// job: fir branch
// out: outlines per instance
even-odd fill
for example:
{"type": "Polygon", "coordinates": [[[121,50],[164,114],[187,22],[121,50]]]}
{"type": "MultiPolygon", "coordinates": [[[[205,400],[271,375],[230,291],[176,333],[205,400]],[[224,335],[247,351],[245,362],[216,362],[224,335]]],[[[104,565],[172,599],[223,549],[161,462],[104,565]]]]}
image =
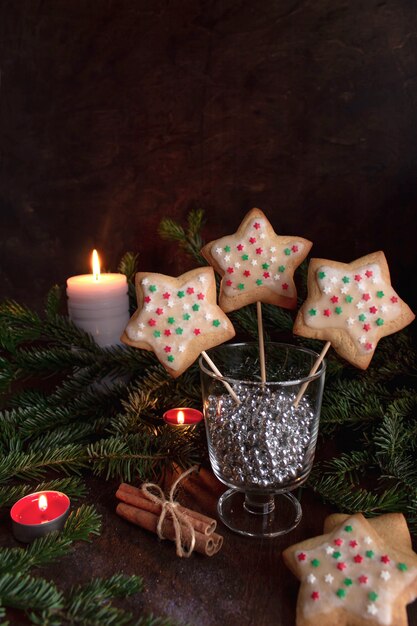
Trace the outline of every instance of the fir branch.
{"type": "Polygon", "coordinates": [[[198,209],[190,212],[188,216],[188,227],[187,231],[179,224],[170,218],[164,218],[160,223],[158,229],[159,236],[163,239],[177,242],[182,250],[196,261],[200,265],[206,265],[207,263],[200,253],[203,243],[200,232],[204,221],[204,214],[202,210],[198,209]]]}
{"type": "Polygon", "coordinates": [[[4,485],[0,486],[0,498],[1,506],[5,507],[12,506],[17,500],[30,493],[39,491],[52,490],[60,491],[66,493],[70,498],[75,499],[81,498],[86,495],[86,489],[85,484],[79,477],[71,476],[72,477],[61,478],[34,484],[27,483],[16,485],[4,485]]]}
{"type": "Polygon", "coordinates": [[[139,254],[131,252],[126,252],[120,261],[117,269],[120,273],[124,274],[129,282],[134,282],[135,276],[137,270],[139,254]]]}
{"type": "Polygon", "coordinates": [[[63,605],[63,595],[53,583],[40,578],[34,578],[28,575],[17,576],[9,573],[5,573],[0,576],[0,600],[3,606],[8,607],[25,610],[32,609],[50,609],[59,610],[63,605]]]}
{"type": "Polygon", "coordinates": [[[45,305],[45,314],[48,319],[55,319],[57,315],[58,315],[63,293],[61,287],[55,284],[49,291],[46,298],[45,305]]]}

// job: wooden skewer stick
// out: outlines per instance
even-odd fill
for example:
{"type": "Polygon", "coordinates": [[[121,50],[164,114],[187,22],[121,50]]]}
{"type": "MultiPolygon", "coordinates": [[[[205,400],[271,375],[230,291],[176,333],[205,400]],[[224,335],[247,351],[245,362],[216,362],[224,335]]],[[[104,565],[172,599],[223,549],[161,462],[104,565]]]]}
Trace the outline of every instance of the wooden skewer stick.
{"type": "Polygon", "coordinates": [[[265,354],[264,337],[262,315],[262,309],[261,302],[258,300],[257,305],[258,334],[259,348],[260,359],[261,379],[262,383],[266,383],[266,369],[265,354]]]}
{"type": "MultiPolygon", "coordinates": [[[[317,371],[331,345],[331,341],[327,341],[323,348],[321,352],[310,371],[308,376],[314,375],[317,371]]],[[[300,389],[294,402],[294,407],[297,407],[307,387],[308,387],[309,381],[303,384],[300,389]]]]}
{"type": "MultiPolygon", "coordinates": [[[[223,377],[220,371],[205,351],[202,351],[201,354],[214,373],[221,378],[223,377]]],[[[233,398],[237,404],[242,403],[228,382],[222,379],[222,382],[233,398]]]]}

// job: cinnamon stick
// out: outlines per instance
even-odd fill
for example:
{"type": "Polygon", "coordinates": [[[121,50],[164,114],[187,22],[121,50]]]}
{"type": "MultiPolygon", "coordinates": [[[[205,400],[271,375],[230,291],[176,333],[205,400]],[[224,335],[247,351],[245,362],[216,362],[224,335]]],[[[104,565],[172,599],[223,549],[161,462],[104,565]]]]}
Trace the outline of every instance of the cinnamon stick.
{"type": "MultiPolygon", "coordinates": [[[[117,498],[127,504],[131,505],[159,516],[161,512],[161,506],[151,501],[147,496],[145,492],[138,488],[125,483],[121,483],[116,493],[117,498]]],[[[214,519],[180,505],[178,505],[178,510],[187,516],[195,530],[205,535],[211,535],[216,528],[217,523],[214,519]]]]}
{"type": "MultiPolygon", "coordinates": [[[[157,530],[159,514],[155,514],[149,511],[132,506],[121,501],[117,506],[116,511],[117,514],[128,521],[137,525],[144,529],[157,534],[157,530]]],[[[212,556],[220,550],[223,542],[223,537],[213,532],[209,535],[207,535],[195,530],[195,551],[208,556],[212,556]]],[[[165,518],[162,529],[165,537],[175,542],[175,530],[171,519],[165,518]]]]}

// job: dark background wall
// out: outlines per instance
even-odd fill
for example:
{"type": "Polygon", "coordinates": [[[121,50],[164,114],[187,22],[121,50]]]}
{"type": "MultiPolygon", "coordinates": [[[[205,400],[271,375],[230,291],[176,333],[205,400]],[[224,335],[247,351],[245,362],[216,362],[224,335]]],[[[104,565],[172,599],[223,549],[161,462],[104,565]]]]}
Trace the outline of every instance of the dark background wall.
{"type": "Polygon", "coordinates": [[[157,225],[165,215],[184,221],[190,208],[202,207],[207,213],[206,241],[235,231],[245,212],[256,205],[265,211],[277,233],[304,236],[314,241],[313,255],[347,261],[381,248],[386,252],[395,289],[416,307],[417,107],[417,3],[413,0],[65,0],[0,0],[0,133],[2,157],[0,175],[0,297],[13,297],[37,307],[53,282],[63,283],[67,276],[88,271],[90,249],[99,247],[107,268],[114,269],[125,250],[139,251],[141,269],[176,275],[189,268],[189,262],[176,255],[176,247],[157,238],[157,225]]]}

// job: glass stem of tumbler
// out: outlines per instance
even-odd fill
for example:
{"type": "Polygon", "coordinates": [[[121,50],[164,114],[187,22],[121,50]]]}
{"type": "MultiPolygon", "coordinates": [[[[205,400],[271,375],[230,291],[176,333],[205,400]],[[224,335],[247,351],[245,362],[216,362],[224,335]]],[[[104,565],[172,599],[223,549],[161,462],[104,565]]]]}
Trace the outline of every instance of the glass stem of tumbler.
{"type": "Polygon", "coordinates": [[[245,492],[244,509],[250,513],[257,515],[266,515],[270,513],[274,510],[275,506],[274,496],[267,494],[259,494],[252,492],[245,492]]]}

